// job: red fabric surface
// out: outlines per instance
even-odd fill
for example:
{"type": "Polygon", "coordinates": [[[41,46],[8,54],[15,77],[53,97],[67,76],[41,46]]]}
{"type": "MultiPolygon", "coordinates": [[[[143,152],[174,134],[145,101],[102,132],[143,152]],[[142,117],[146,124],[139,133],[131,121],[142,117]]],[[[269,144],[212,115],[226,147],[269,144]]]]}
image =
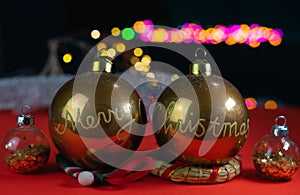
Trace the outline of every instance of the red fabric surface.
{"type": "MultiPolygon", "coordinates": [[[[77,180],[68,175],[59,168],[55,163],[55,155],[57,151],[51,140],[51,153],[50,158],[47,164],[39,173],[26,175],[15,173],[11,171],[1,163],[0,168],[0,178],[1,194],[60,194],[68,194],[72,195],[81,194],[119,194],[123,195],[128,194],[190,194],[241,194],[245,195],[250,194],[299,194],[300,182],[300,172],[299,170],[293,175],[292,180],[285,182],[273,182],[264,180],[257,175],[252,164],[252,154],[254,145],[258,139],[264,135],[269,133],[277,115],[282,115],[286,116],[291,138],[300,144],[300,108],[294,107],[279,106],[278,110],[266,110],[260,108],[250,111],[250,125],[249,136],[240,152],[242,163],[242,167],[241,174],[232,180],[225,183],[215,184],[185,184],[164,180],[156,176],[150,174],[134,182],[121,186],[101,186],[85,187],[80,185],[77,180]]],[[[9,129],[16,127],[17,114],[10,111],[2,111],[0,114],[0,120],[1,124],[0,133],[1,139],[9,129]]],[[[44,131],[50,139],[48,128],[48,116],[47,111],[37,111],[33,113],[36,126],[44,131]]],[[[143,144],[147,144],[146,140],[143,144]]]]}

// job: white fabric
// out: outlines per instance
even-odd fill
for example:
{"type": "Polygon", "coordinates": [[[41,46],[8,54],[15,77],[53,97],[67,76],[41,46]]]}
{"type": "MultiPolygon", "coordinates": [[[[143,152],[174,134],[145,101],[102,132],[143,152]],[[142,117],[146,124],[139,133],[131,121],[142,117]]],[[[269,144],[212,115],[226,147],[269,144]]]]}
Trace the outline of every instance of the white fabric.
{"type": "Polygon", "coordinates": [[[56,75],[52,76],[19,76],[3,78],[0,79],[0,110],[11,110],[19,114],[22,106],[26,104],[30,106],[32,110],[43,108],[47,108],[50,104],[54,96],[59,88],[67,81],[73,77],[73,75],[56,75]]]}

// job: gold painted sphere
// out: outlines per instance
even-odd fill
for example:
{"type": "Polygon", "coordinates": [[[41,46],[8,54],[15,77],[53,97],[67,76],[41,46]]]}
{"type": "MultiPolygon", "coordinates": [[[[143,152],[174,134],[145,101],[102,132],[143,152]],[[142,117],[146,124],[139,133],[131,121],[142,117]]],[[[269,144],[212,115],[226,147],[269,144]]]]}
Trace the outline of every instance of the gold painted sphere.
{"type": "Polygon", "coordinates": [[[176,159],[195,165],[218,165],[227,163],[229,157],[234,157],[240,150],[247,139],[249,127],[249,117],[247,108],[244,99],[235,86],[225,79],[216,75],[203,76],[187,75],[176,80],[169,85],[162,93],[158,99],[158,103],[162,105],[153,114],[154,127],[159,127],[155,134],[159,147],[163,146],[172,140],[170,148],[170,153],[179,155],[176,159]],[[155,121],[163,121],[160,125],[155,125],[155,121]],[[163,112],[162,107],[165,109],[163,112]]]}
{"type": "Polygon", "coordinates": [[[142,131],[145,129],[137,128],[135,124],[145,124],[146,116],[143,103],[139,96],[129,83],[115,75],[110,73],[101,73],[89,72],[77,76],[68,81],[58,90],[53,99],[49,111],[49,127],[51,138],[60,154],[70,161],[85,169],[111,170],[113,167],[98,157],[97,154],[103,154],[117,156],[116,160],[127,158],[122,149],[126,149],[134,151],[138,148],[141,142],[143,132],[133,133],[135,131],[142,131]]]}

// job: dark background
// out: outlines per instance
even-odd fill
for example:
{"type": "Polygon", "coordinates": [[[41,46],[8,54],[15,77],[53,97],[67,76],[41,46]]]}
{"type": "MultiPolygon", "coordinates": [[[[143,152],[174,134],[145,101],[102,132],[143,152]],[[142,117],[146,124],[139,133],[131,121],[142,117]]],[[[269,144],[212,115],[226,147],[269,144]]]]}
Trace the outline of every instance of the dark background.
{"type": "MultiPolygon", "coordinates": [[[[223,43],[215,45],[205,45],[217,63],[223,76],[234,84],[241,92],[244,97],[255,96],[258,100],[273,99],[284,104],[300,105],[299,84],[299,71],[300,15],[297,0],[282,0],[264,1],[260,0],[244,1],[235,0],[219,1],[206,1],[196,0],[174,1],[170,0],[160,1],[114,1],[88,0],[82,1],[60,0],[26,1],[9,0],[1,2],[0,51],[0,78],[18,75],[27,75],[38,74],[43,68],[47,60],[48,54],[47,40],[61,36],[69,36],[84,40],[92,44],[97,44],[89,36],[90,30],[97,29],[101,32],[109,32],[111,28],[116,26],[120,28],[131,27],[136,21],[150,19],[157,25],[162,25],[170,27],[175,27],[187,22],[198,22],[204,29],[219,24],[223,25],[240,24],[244,23],[249,25],[254,23],[272,28],[279,28],[283,30],[284,35],[282,44],[276,47],[272,46],[268,43],[263,43],[257,48],[252,48],[246,44],[229,46],[223,43]]],[[[79,54],[78,64],[81,59],[79,54]]]]}

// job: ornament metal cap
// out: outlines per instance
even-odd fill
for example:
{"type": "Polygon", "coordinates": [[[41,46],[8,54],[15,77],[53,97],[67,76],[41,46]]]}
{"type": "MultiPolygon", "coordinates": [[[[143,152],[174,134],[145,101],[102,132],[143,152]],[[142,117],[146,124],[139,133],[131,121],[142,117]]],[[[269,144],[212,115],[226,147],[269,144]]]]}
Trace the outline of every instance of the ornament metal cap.
{"type": "Polygon", "coordinates": [[[92,70],[94,72],[104,72],[108,73],[112,72],[113,66],[112,57],[108,55],[108,53],[106,49],[103,48],[98,51],[98,55],[96,59],[95,59],[93,63],[92,70]]]}
{"type": "Polygon", "coordinates": [[[205,76],[210,76],[212,73],[212,69],[211,65],[207,59],[206,60],[207,55],[206,51],[201,48],[197,48],[195,51],[195,54],[196,60],[192,63],[190,68],[191,68],[190,72],[195,75],[201,75],[201,74],[205,76]]]}
{"type": "Polygon", "coordinates": [[[288,136],[288,127],[286,125],[286,120],[285,116],[284,116],[280,115],[282,116],[277,116],[275,120],[275,125],[273,125],[272,130],[273,134],[276,136],[288,136]],[[279,119],[283,119],[284,120],[283,125],[279,125],[278,122],[279,119]]]}
{"type": "Polygon", "coordinates": [[[31,115],[31,110],[30,106],[26,105],[24,105],[21,109],[21,115],[18,116],[17,123],[19,125],[25,124],[26,125],[33,125],[34,123],[34,116],[31,115]],[[30,114],[25,114],[25,113],[29,113],[30,114]],[[25,110],[26,108],[27,110],[27,111],[25,110]]]}

